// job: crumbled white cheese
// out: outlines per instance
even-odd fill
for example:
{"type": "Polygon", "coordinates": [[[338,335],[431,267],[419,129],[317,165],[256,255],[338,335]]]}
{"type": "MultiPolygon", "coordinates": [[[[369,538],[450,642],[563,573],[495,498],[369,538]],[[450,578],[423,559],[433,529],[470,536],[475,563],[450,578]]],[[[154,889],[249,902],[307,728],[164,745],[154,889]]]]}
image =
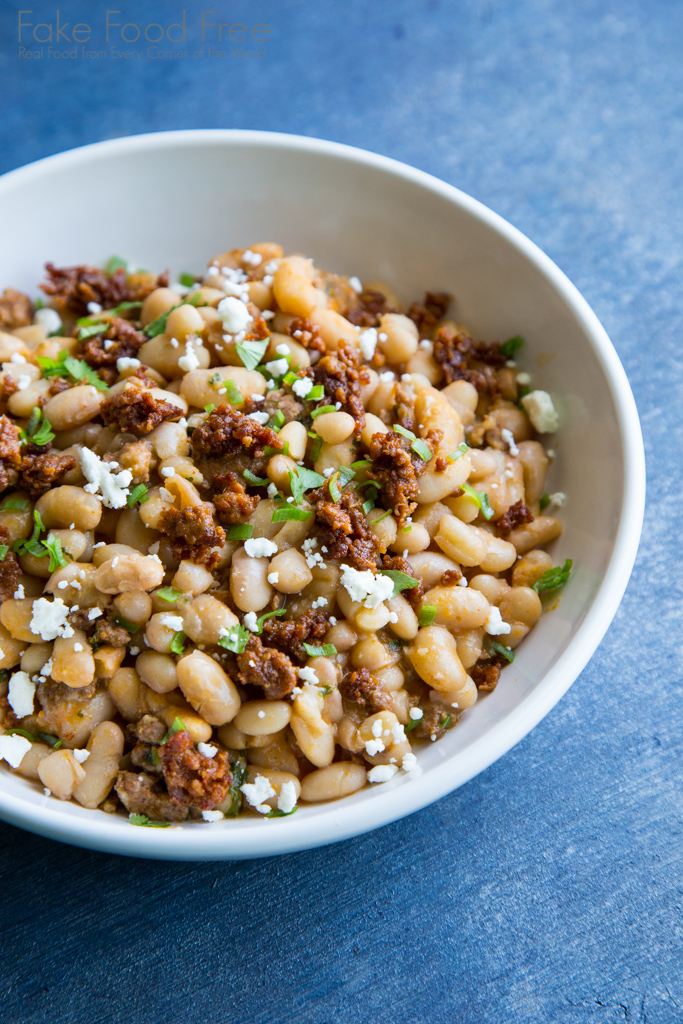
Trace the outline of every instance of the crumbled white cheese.
{"type": "Polygon", "coordinates": [[[68,627],[68,621],[69,608],[58,596],[52,601],[41,597],[34,602],[32,608],[32,617],[30,623],[30,631],[39,635],[44,641],[53,640],[59,635],[64,636],[68,627]]]}
{"type": "Polygon", "coordinates": [[[199,753],[205,756],[210,758],[214,758],[218,751],[217,747],[211,744],[200,741],[197,745],[197,749],[199,753]]]}
{"type": "Polygon", "coordinates": [[[372,574],[371,570],[360,571],[350,566],[342,565],[341,570],[341,580],[342,584],[352,600],[360,603],[368,609],[373,609],[392,597],[394,588],[392,580],[388,576],[372,574]]]}
{"type": "Polygon", "coordinates": [[[84,763],[89,757],[91,752],[86,749],[75,749],[71,752],[79,764],[84,763]]]}
{"type": "Polygon", "coordinates": [[[549,505],[555,506],[559,508],[563,506],[566,500],[566,494],[563,492],[556,492],[549,495],[549,505]]]}
{"type": "Polygon", "coordinates": [[[32,382],[32,378],[28,375],[23,374],[18,377],[17,384],[17,390],[20,391],[26,390],[32,382]]]}
{"type": "Polygon", "coordinates": [[[303,399],[310,393],[314,385],[313,380],[307,377],[306,377],[295,380],[292,385],[292,390],[294,394],[303,399]]]}
{"type": "Polygon", "coordinates": [[[359,337],[359,343],[361,352],[365,359],[369,361],[373,358],[378,340],[378,333],[376,328],[372,327],[362,332],[359,337]]]}
{"type": "Polygon", "coordinates": [[[484,625],[485,632],[493,636],[507,634],[511,632],[511,625],[503,621],[499,609],[493,605],[490,609],[484,625]]]}
{"type": "Polygon", "coordinates": [[[268,498],[272,499],[277,495],[278,491],[277,485],[271,482],[267,488],[267,492],[268,498]]]}
{"type": "Polygon", "coordinates": [[[253,783],[244,783],[240,788],[250,806],[254,807],[259,813],[267,814],[272,809],[264,802],[276,795],[276,792],[267,778],[261,775],[256,775],[253,783]]]}
{"type": "Polygon", "coordinates": [[[244,543],[244,548],[246,555],[253,558],[268,557],[278,552],[278,545],[274,542],[266,538],[249,538],[244,543]]]}
{"type": "MultiPolygon", "coordinates": [[[[266,309],[261,312],[261,315],[264,320],[269,320],[274,318],[275,314],[273,310],[266,309]]],[[[272,284],[272,277],[268,278],[264,277],[264,283],[272,284]]]]}
{"type": "Polygon", "coordinates": [[[7,761],[10,766],[14,768],[18,768],[27,752],[31,749],[31,744],[29,740],[17,734],[0,735],[0,759],[7,761]]]}
{"type": "Polygon", "coordinates": [[[119,357],[116,364],[118,373],[121,373],[127,369],[132,368],[137,368],[141,366],[140,360],[133,357],[119,357]]]}
{"type": "Polygon", "coordinates": [[[389,764],[385,765],[377,765],[368,772],[368,781],[372,783],[383,783],[388,782],[397,774],[398,768],[394,765],[389,764]]]}
{"type": "Polygon", "coordinates": [[[226,280],[223,285],[223,290],[227,295],[236,297],[241,300],[246,304],[249,299],[249,292],[244,283],[235,282],[226,280]]]}
{"type": "Polygon", "coordinates": [[[297,674],[298,678],[307,683],[318,685],[320,681],[315,671],[310,667],[306,666],[297,670],[297,674]]]}
{"type": "Polygon", "coordinates": [[[395,374],[391,371],[385,371],[379,374],[379,379],[381,383],[393,382],[395,379],[395,374]]]}
{"type": "Polygon", "coordinates": [[[408,753],[404,754],[401,765],[402,769],[408,773],[413,772],[420,771],[416,755],[409,751],[408,753]]]}
{"type": "Polygon", "coordinates": [[[96,494],[99,490],[104,506],[113,509],[123,508],[126,504],[126,500],[129,493],[128,487],[132,481],[132,474],[130,470],[113,471],[114,466],[118,470],[118,463],[104,463],[93,451],[83,446],[79,452],[79,458],[81,469],[88,482],[84,488],[88,493],[96,494]]]}
{"type": "Polygon", "coordinates": [[[17,588],[14,593],[13,596],[14,599],[21,600],[25,598],[25,592],[23,584],[18,584],[17,588]]]}
{"type": "Polygon", "coordinates": [[[391,728],[392,741],[397,744],[402,743],[406,739],[404,727],[401,723],[395,723],[391,728]]]}
{"type": "Polygon", "coordinates": [[[79,653],[83,651],[83,645],[77,642],[75,642],[73,648],[74,652],[79,653]]]}
{"type": "Polygon", "coordinates": [[[269,422],[270,416],[268,412],[255,411],[247,415],[248,417],[261,425],[265,425],[269,422]]]}
{"type": "Polygon", "coordinates": [[[281,358],[276,360],[272,360],[264,364],[267,371],[273,378],[282,376],[287,373],[289,367],[289,363],[287,359],[281,358]]]}
{"type": "Polygon", "coordinates": [[[433,344],[430,340],[426,339],[419,340],[419,348],[426,352],[431,353],[433,349],[433,344]]]}
{"type": "Polygon", "coordinates": [[[165,466],[167,467],[162,467],[160,471],[160,475],[165,478],[169,478],[175,475],[176,473],[175,467],[171,466],[165,466]]]}
{"type": "Polygon", "coordinates": [[[183,620],[181,616],[169,613],[165,613],[160,616],[159,622],[164,626],[176,632],[182,631],[183,627],[183,620]]]}
{"type": "Polygon", "coordinates": [[[48,307],[36,311],[33,321],[42,326],[48,335],[53,334],[59,331],[62,325],[62,321],[57,311],[48,307]]]}
{"type": "Polygon", "coordinates": [[[423,718],[424,713],[422,709],[418,707],[414,707],[410,709],[409,716],[412,721],[417,721],[423,718]]]}
{"type": "Polygon", "coordinates": [[[461,587],[466,587],[468,586],[468,582],[467,577],[463,576],[458,581],[457,585],[461,587]]]}
{"type": "Polygon", "coordinates": [[[290,350],[287,344],[283,343],[277,345],[275,350],[277,354],[285,357],[289,357],[291,355],[290,350]]]}
{"type": "Polygon", "coordinates": [[[366,753],[371,757],[377,755],[385,750],[385,745],[381,739],[374,739],[372,740],[366,741],[365,746],[366,753]]]}
{"type": "Polygon", "coordinates": [[[249,266],[254,267],[259,266],[262,262],[263,258],[261,254],[253,251],[249,249],[245,249],[241,257],[241,262],[249,266]]]}
{"type": "Polygon", "coordinates": [[[243,624],[251,633],[256,633],[260,630],[257,622],[257,617],[255,612],[251,611],[246,613],[243,618],[243,624]]]}
{"type": "Polygon", "coordinates": [[[103,308],[101,304],[100,304],[95,301],[91,301],[87,303],[87,311],[92,314],[95,315],[102,313],[103,308]]]}
{"type": "Polygon", "coordinates": [[[96,607],[89,609],[87,618],[91,621],[101,616],[103,612],[100,608],[96,607]]]}
{"type": "Polygon", "coordinates": [[[313,600],[311,604],[311,609],[314,610],[325,606],[328,604],[328,600],[325,596],[321,596],[313,600]]]}
{"type": "Polygon", "coordinates": [[[277,802],[277,808],[287,814],[291,813],[296,806],[297,797],[296,787],[294,781],[286,781],[281,787],[277,802]]]}
{"type": "Polygon", "coordinates": [[[381,737],[383,730],[383,719],[377,719],[373,724],[371,731],[373,736],[377,738],[381,737]]]}
{"type": "Polygon", "coordinates": [[[525,386],[529,385],[531,382],[531,375],[526,372],[521,372],[516,375],[516,380],[518,384],[525,386]]]}
{"type": "Polygon", "coordinates": [[[220,822],[218,821],[224,820],[224,815],[222,811],[218,810],[203,810],[202,813],[202,817],[204,821],[211,823],[220,822]]]}
{"type": "Polygon", "coordinates": [[[355,292],[359,294],[363,292],[363,287],[360,280],[357,276],[353,276],[349,278],[349,283],[351,287],[355,292]]]}
{"type": "Polygon", "coordinates": [[[8,701],[17,718],[21,719],[33,713],[36,685],[25,671],[18,671],[13,674],[9,680],[8,701]]]}
{"type": "Polygon", "coordinates": [[[507,444],[511,455],[515,456],[519,455],[519,449],[516,444],[512,431],[507,428],[501,428],[501,434],[502,440],[507,444]]]}
{"type": "Polygon", "coordinates": [[[551,397],[546,391],[536,390],[523,397],[521,401],[535,429],[540,433],[553,433],[558,429],[559,418],[551,397]]]}
{"type": "Polygon", "coordinates": [[[185,347],[185,354],[178,359],[178,367],[188,372],[195,370],[200,367],[200,361],[196,353],[194,346],[190,340],[187,340],[185,347]]]}
{"type": "Polygon", "coordinates": [[[224,330],[229,334],[234,335],[245,329],[252,321],[252,317],[245,303],[240,299],[234,296],[227,296],[218,303],[217,311],[223,323],[224,330]]]}
{"type": "Polygon", "coordinates": [[[273,572],[267,575],[267,579],[268,583],[272,585],[276,585],[279,581],[279,572],[273,572]]]}

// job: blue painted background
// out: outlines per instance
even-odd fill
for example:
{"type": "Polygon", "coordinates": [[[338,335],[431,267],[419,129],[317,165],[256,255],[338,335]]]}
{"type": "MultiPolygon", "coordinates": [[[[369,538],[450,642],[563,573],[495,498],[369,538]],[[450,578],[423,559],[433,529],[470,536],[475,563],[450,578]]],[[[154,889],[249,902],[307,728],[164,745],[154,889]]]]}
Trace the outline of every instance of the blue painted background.
{"type": "MultiPolygon", "coordinates": [[[[408,820],[339,846],[277,860],[223,865],[157,865],[73,850],[2,826],[0,1017],[5,1024],[120,1022],[166,1024],[385,1024],[607,1024],[624,1021],[673,1024],[683,1021],[682,872],[683,749],[680,543],[682,330],[683,6],[674,0],[456,0],[396,0],[382,4],[304,0],[213,0],[221,19],[271,27],[263,58],[154,60],[144,52],[140,61],[19,59],[16,10],[32,4],[5,0],[0,10],[0,171],[87,142],[158,128],[243,127],[291,131],[350,143],[406,160],[457,185],[507,217],[549,253],[581,289],[607,327],[629,374],[641,413],[649,463],[649,496],[641,554],[623,605],[600,650],[564,700],[517,748],[463,789],[408,820]]],[[[120,0],[121,22],[177,22],[182,3],[120,0]]],[[[60,0],[61,20],[93,24],[92,48],[103,45],[104,4],[60,0]]],[[[187,3],[188,51],[197,48],[200,4],[187,3]]],[[[33,22],[56,18],[51,4],[33,0],[33,22]]]]}

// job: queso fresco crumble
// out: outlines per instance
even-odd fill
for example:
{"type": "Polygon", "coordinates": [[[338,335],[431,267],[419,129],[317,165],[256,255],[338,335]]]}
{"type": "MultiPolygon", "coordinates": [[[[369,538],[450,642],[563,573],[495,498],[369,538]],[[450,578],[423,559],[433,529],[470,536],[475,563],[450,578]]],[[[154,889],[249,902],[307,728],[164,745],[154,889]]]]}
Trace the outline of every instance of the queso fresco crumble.
{"type": "Polygon", "coordinates": [[[0,298],[0,752],[7,768],[40,785],[48,796],[111,812],[124,808],[133,824],[160,827],[190,819],[212,823],[244,813],[269,817],[289,816],[300,804],[330,800],[419,771],[419,745],[441,738],[475,702],[498,684],[517,647],[570,575],[571,561],[556,567],[545,549],[563,530],[553,512],[565,495],[544,493],[549,454],[538,436],[555,433],[559,422],[552,399],[515,362],[520,336],[502,343],[477,340],[449,315],[450,295],[429,293],[406,309],[385,284],[334,275],[270,242],[219,254],[200,277],[184,273],[177,284],[112,259],[105,269],[48,265],[42,302],[8,288],[0,298]]]}

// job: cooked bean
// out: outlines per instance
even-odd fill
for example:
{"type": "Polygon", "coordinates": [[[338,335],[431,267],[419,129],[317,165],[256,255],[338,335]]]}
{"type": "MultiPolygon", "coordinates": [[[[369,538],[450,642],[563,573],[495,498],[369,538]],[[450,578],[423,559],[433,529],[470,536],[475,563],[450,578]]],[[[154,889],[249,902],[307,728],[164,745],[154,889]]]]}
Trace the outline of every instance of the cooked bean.
{"type": "Polygon", "coordinates": [[[336,351],[341,340],[354,347],[358,347],[358,335],[354,328],[342,315],[331,309],[324,309],[320,305],[309,314],[310,319],[319,326],[321,337],[329,351],[336,351]]]}
{"type": "Polygon", "coordinates": [[[43,759],[53,752],[51,747],[41,743],[32,743],[30,748],[24,756],[16,772],[24,777],[37,781],[39,779],[38,770],[38,766],[43,759]]]}
{"type": "Polygon", "coordinates": [[[278,592],[288,594],[300,593],[312,580],[313,576],[302,553],[295,548],[291,548],[275,555],[271,560],[268,567],[267,579],[278,592]]]}
{"type": "Polygon", "coordinates": [[[520,558],[515,564],[512,570],[512,580],[513,586],[523,586],[532,587],[545,572],[552,568],[553,564],[551,556],[546,552],[540,549],[532,549],[520,558]]]}
{"type": "Polygon", "coordinates": [[[108,682],[108,692],[122,717],[129,722],[137,721],[144,712],[144,690],[137,672],[132,668],[119,668],[108,682]]]}
{"type": "Polygon", "coordinates": [[[457,563],[470,567],[481,564],[482,559],[486,556],[488,549],[488,544],[486,536],[476,528],[462,522],[454,516],[446,516],[440,521],[438,529],[434,539],[442,550],[457,563]]]}
{"type": "Polygon", "coordinates": [[[314,803],[337,799],[347,796],[363,788],[367,780],[367,770],[362,766],[353,762],[339,761],[333,764],[310,773],[303,778],[301,785],[301,799],[306,802],[314,803]]]}
{"type": "Polygon", "coordinates": [[[233,719],[239,710],[241,701],[237,690],[231,679],[216,661],[200,651],[196,650],[178,660],[176,668],[178,683],[183,694],[188,701],[209,724],[216,726],[225,724],[233,719]]]}
{"type": "Polygon", "coordinates": [[[164,574],[163,567],[159,559],[152,556],[143,556],[136,553],[135,555],[120,554],[100,565],[95,574],[95,585],[100,592],[108,594],[116,594],[151,590],[162,583],[164,574]]]}
{"type": "Polygon", "coordinates": [[[508,541],[495,537],[492,535],[488,535],[488,550],[479,563],[482,569],[486,572],[503,572],[515,563],[517,556],[517,552],[514,545],[508,541]]]}
{"type": "Polygon", "coordinates": [[[54,641],[52,656],[52,664],[51,675],[54,680],[64,683],[72,688],[78,689],[89,685],[95,679],[95,664],[93,654],[84,631],[76,629],[72,638],[67,639],[59,637],[54,641]]]}
{"type": "Polygon", "coordinates": [[[87,745],[90,755],[82,766],[85,777],[74,787],[73,796],[82,806],[93,809],[97,807],[105,800],[116,778],[123,753],[124,735],[120,727],[114,722],[102,722],[96,726],[87,745]]]}
{"type": "Polygon", "coordinates": [[[483,626],[489,612],[489,603],[485,595],[472,588],[450,587],[437,586],[426,593],[423,600],[426,605],[431,605],[436,608],[435,623],[445,626],[450,630],[475,629],[483,626]]]}
{"type": "Polygon", "coordinates": [[[482,573],[470,579],[468,589],[472,591],[477,591],[484,595],[490,605],[498,605],[505,593],[509,590],[509,586],[504,579],[500,579],[490,574],[482,573]]]}
{"type": "Polygon", "coordinates": [[[317,417],[314,424],[316,433],[328,444],[336,445],[341,443],[351,436],[355,427],[355,420],[349,413],[337,411],[323,414],[317,417]]]}
{"type": "Polygon", "coordinates": [[[47,401],[43,410],[44,416],[52,426],[55,431],[59,431],[83,425],[92,419],[98,414],[106,396],[91,385],[78,385],[54,396],[47,401]]]}
{"type": "Polygon", "coordinates": [[[520,622],[531,628],[535,625],[542,613],[542,606],[540,598],[533,589],[527,586],[513,586],[502,598],[499,606],[501,617],[508,622],[520,622]]]}
{"type": "Polygon", "coordinates": [[[178,684],[177,666],[173,658],[168,654],[161,653],[155,650],[146,650],[139,654],[136,660],[136,670],[141,680],[154,691],[161,694],[170,692],[177,688],[178,684]]]}
{"type": "Polygon", "coordinates": [[[242,732],[252,736],[269,736],[282,730],[289,724],[292,713],[291,705],[283,701],[254,700],[243,704],[235,716],[234,723],[242,732]]]}
{"type": "Polygon", "coordinates": [[[256,558],[248,556],[243,546],[233,554],[230,576],[230,592],[235,605],[244,612],[261,610],[268,604],[273,592],[272,586],[268,583],[269,561],[267,557],[256,558]]]}
{"type": "Polygon", "coordinates": [[[330,764],[334,755],[334,728],[322,718],[323,700],[318,687],[307,684],[295,698],[293,705],[293,713],[290,724],[299,746],[306,757],[317,767],[324,767],[330,764]]]}
{"type": "Polygon", "coordinates": [[[81,488],[70,485],[61,485],[47,492],[37,501],[35,509],[40,515],[44,525],[48,530],[52,527],[67,528],[74,522],[76,529],[84,531],[94,530],[98,525],[102,517],[102,504],[96,497],[81,488]]]}
{"type": "Polygon", "coordinates": [[[306,452],[308,434],[305,427],[300,421],[292,420],[284,425],[279,432],[279,437],[282,442],[289,445],[289,454],[292,459],[296,461],[303,460],[306,452]]]}
{"type": "Polygon", "coordinates": [[[118,594],[114,599],[113,603],[119,615],[128,621],[140,627],[146,623],[152,614],[152,599],[149,594],[143,591],[118,594]]]}
{"type": "Polygon", "coordinates": [[[207,594],[201,594],[194,598],[186,605],[181,610],[184,632],[196,643],[217,644],[219,640],[230,628],[239,622],[237,617],[225,603],[207,594]]]}
{"type": "Polygon", "coordinates": [[[395,313],[389,313],[381,316],[378,334],[386,334],[386,341],[380,337],[378,344],[380,350],[386,357],[389,362],[396,364],[405,362],[418,351],[418,331],[413,321],[403,314],[395,313]]]}
{"type": "Polygon", "coordinates": [[[443,626],[434,625],[421,628],[412,644],[405,649],[407,656],[420,677],[434,689],[440,692],[448,692],[460,689],[465,686],[466,674],[458,656],[455,639],[443,626]]]}
{"type": "Polygon", "coordinates": [[[85,778],[85,771],[71,750],[58,750],[53,752],[39,762],[37,769],[39,778],[44,787],[50,790],[50,794],[64,801],[71,798],[75,789],[85,778]]]}
{"type": "Polygon", "coordinates": [[[563,528],[562,522],[554,517],[544,516],[539,516],[532,522],[518,527],[511,532],[508,539],[514,546],[518,554],[523,555],[533,549],[547,544],[561,535],[563,528]]]}
{"type": "Polygon", "coordinates": [[[475,629],[473,630],[464,630],[458,633],[456,640],[458,655],[463,666],[467,670],[474,666],[482,655],[484,636],[484,629],[475,629]]]}

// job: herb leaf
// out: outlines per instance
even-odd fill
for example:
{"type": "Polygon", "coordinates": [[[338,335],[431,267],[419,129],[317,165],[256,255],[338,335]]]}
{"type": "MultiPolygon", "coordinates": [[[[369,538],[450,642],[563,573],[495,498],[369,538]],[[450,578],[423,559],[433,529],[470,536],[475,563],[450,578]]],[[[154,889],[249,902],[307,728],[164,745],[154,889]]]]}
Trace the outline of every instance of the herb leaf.
{"type": "Polygon", "coordinates": [[[419,626],[422,627],[431,625],[434,621],[437,609],[436,606],[427,604],[422,606],[419,617],[419,626]]]}
{"type": "Polygon", "coordinates": [[[298,805],[295,805],[292,810],[286,812],[278,808],[272,810],[265,815],[266,818],[276,818],[286,816],[290,816],[298,810],[298,805]]]}
{"type": "Polygon", "coordinates": [[[244,478],[253,486],[267,486],[270,482],[268,478],[264,478],[258,477],[246,468],[243,472],[244,478]]]}
{"type": "Polygon", "coordinates": [[[260,341],[256,340],[248,340],[235,345],[235,349],[240,359],[247,370],[254,370],[261,362],[269,343],[269,339],[267,338],[260,341]]]}
{"type": "Polygon", "coordinates": [[[316,409],[311,412],[311,418],[314,420],[319,416],[327,413],[336,411],[335,405],[325,405],[316,409]]]}
{"type": "Polygon", "coordinates": [[[227,539],[232,540],[245,540],[251,538],[253,531],[253,526],[250,524],[234,524],[229,526],[226,533],[227,539]]]}
{"type": "Polygon", "coordinates": [[[550,503],[550,496],[545,492],[541,497],[539,503],[540,510],[542,511],[546,509],[550,503]]]}
{"type": "Polygon", "coordinates": [[[407,574],[397,570],[380,570],[380,574],[387,576],[392,580],[394,587],[393,597],[397,596],[402,590],[409,589],[419,586],[419,581],[415,579],[407,574]]]}
{"type": "Polygon", "coordinates": [[[537,594],[553,590],[557,590],[564,586],[569,579],[573,564],[571,559],[567,559],[561,567],[555,567],[547,571],[534,583],[533,588],[537,594]]]}
{"type": "Polygon", "coordinates": [[[199,302],[200,296],[196,295],[191,297],[183,302],[179,303],[160,316],[143,328],[142,333],[149,338],[153,338],[165,332],[166,324],[171,312],[176,309],[185,304],[196,306],[199,302]]]}
{"type": "Polygon", "coordinates": [[[2,503],[1,510],[18,510],[25,511],[29,505],[28,499],[19,497],[9,497],[2,503]]]}
{"type": "Polygon", "coordinates": [[[140,483],[131,490],[127,496],[126,500],[128,507],[133,508],[138,501],[141,505],[142,504],[149,500],[148,489],[144,484],[140,483]]]}
{"type": "Polygon", "coordinates": [[[418,438],[411,444],[411,448],[424,462],[429,462],[432,457],[432,453],[430,448],[423,440],[418,438]]]}
{"type": "Polygon", "coordinates": [[[516,335],[501,345],[501,353],[509,359],[513,357],[516,352],[523,346],[525,339],[520,335],[516,335]]]}
{"type": "Polygon", "coordinates": [[[166,828],[170,827],[170,822],[155,821],[151,820],[144,814],[131,813],[129,816],[129,821],[132,825],[145,827],[160,828],[166,828]]]}
{"type": "Polygon", "coordinates": [[[334,656],[338,653],[334,644],[327,644],[320,646],[312,645],[305,643],[302,645],[306,653],[311,657],[330,657],[334,656]]]}
{"type": "Polygon", "coordinates": [[[51,533],[42,543],[50,557],[49,570],[51,573],[55,571],[59,568],[67,566],[68,562],[63,552],[61,541],[51,533]]]}
{"type": "Polygon", "coordinates": [[[271,521],[272,523],[293,520],[297,520],[302,521],[308,519],[313,513],[310,511],[295,507],[285,503],[283,507],[277,509],[273,514],[271,521]]]}
{"type": "Polygon", "coordinates": [[[515,655],[512,649],[492,639],[487,638],[486,642],[486,646],[489,651],[493,651],[501,656],[510,663],[514,662],[515,655]]]}
{"type": "Polygon", "coordinates": [[[186,635],[183,631],[178,631],[174,633],[170,646],[171,652],[181,656],[185,648],[186,635]]]}
{"type": "Polygon", "coordinates": [[[219,639],[218,644],[233,653],[238,654],[243,652],[251,635],[251,634],[245,627],[238,623],[230,627],[227,633],[219,639]]]}

